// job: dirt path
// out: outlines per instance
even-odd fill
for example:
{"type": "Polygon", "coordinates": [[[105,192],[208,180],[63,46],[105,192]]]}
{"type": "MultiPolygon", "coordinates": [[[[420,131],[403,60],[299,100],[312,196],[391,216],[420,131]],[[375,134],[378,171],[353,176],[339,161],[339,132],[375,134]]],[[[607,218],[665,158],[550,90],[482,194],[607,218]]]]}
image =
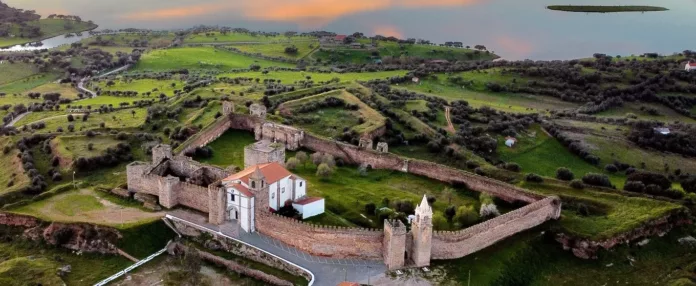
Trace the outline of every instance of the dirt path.
{"type": "MultiPolygon", "coordinates": [[[[30,122],[23,125],[28,125],[39,122],[56,118],[66,117],[70,114],[67,114],[63,115],[59,115],[45,118],[32,122],[30,122]]],[[[84,115],[84,113],[72,113],[73,117],[74,116],[84,115]]]]}
{"type": "Polygon", "coordinates": [[[447,125],[447,130],[453,133],[456,133],[456,130],[451,120],[451,107],[447,106],[445,106],[445,115],[448,126],[447,125]]]}
{"type": "Polygon", "coordinates": [[[26,112],[24,113],[23,113],[14,118],[11,122],[10,122],[5,126],[11,127],[24,117],[33,112],[26,112]]]}

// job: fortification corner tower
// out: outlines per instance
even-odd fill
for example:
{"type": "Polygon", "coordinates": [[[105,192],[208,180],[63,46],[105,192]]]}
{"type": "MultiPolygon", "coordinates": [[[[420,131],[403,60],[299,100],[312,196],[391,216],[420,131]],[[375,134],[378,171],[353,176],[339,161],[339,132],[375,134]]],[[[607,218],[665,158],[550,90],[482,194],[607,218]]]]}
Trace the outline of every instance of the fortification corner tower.
{"type": "Polygon", "coordinates": [[[422,267],[429,266],[430,262],[432,245],[432,234],[433,230],[432,221],[433,214],[432,209],[429,205],[427,200],[427,196],[424,195],[423,199],[420,205],[417,206],[415,213],[416,218],[412,222],[411,231],[413,242],[411,252],[411,257],[416,267],[422,267]]]}
{"type": "Polygon", "coordinates": [[[405,264],[406,238],[407,231],[405,225],[399,220],[389,220],[385,219],[384,224],[383,253],[383,259],[385,264],[389,270],[394,270],[403,268],[405,264]]]}
{"type": "Polygon", "coordinates": [[[152,148],[152,156],[153,164],[158,164],[165,158],[169,158],[170,160],[173,156],[172,151],[172,149],[170,145],[159,144],[152,148]]]}

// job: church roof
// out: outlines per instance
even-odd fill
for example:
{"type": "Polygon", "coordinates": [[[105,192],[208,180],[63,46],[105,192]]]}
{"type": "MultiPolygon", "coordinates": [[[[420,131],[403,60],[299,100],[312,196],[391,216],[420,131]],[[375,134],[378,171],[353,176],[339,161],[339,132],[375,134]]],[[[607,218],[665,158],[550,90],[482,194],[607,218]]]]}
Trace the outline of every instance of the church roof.
{"type": "Polygon", "coordinates": [[[279,181],[284,178],[293,175],[290,172],[277,162],[273,162],[271,163],[261,164],[249,167],[243,170],[224,179],[223,181],[230,181],[239,180],[243,182],[248,185],[249,183],[249,178],[256,172],[262,174],[265,179],[267,184],[271,184],[279,181]]]}
{"type": "Polygon", "coordinates": [[[253,197],[254,197],[254,195],[248,188],[241,184],[237,183],[231,185],[230,186],[238,191],[243,195],[250,198],[253,197]]]}

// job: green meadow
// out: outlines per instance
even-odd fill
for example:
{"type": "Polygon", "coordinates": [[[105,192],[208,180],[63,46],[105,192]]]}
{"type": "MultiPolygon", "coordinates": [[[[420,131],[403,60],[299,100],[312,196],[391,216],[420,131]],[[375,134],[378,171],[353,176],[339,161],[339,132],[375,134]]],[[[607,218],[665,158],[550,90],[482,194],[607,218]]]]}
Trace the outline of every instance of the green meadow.
{"type": "Polygon", "coordinates": [[[180,48],[152,51],[144,55],[133,70],[142,71],[148,70],[153,71],[184,69],[201,70],[206,69],[221,70],[238,69],[245,69],[254,64],[259,64],[262,68],[271,67],[293,67],[292,64],[270,61],[248,57],[237,53],[216,49],[212,47],[189,47],[185,48],[180,48]]]}

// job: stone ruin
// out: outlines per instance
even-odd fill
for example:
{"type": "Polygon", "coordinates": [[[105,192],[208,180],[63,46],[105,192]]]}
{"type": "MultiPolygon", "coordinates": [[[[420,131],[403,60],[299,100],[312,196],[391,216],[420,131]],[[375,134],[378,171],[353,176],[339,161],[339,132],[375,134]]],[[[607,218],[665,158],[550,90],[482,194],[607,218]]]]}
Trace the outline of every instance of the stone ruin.
{"type": "Polygon", "coordinates": [[[250,114],[255,117],[261,118],[262,119],[266,119],[267,111],[267,110],[266,106],[259,104],[255,103],[249,106],[250,114]]]}
{"type": "Polygon", "coordinates": [[[370,150],[372,150],[373,146],[373,140],[368,138],[361,138],[359,142],[359,147],[362,148],[370,150]]]}
{"type": "Polygon", "coordinates": [[[244,148],[244,168],[261,164],[265,163],[276,162],[284,166],[285,164],[285,148],[284,144],[278,143],[273,143],[268,140],[262,140],[250,145],[249,145],[244,148]]]}
{"type": "Polygon", "coordinates": [[[222,112],[223,116],[229,116],[229,115],[234,113],[235,112],[235,108],[234,103],[233,103],[229,101],[223,101],[222,104],[222,112]]]}
{"type": "Polygon", "coordinates": [[[384,153],[388,153],[388,143],[384,142],[379,142],[376,148],[377,152],[384,153]]]}

